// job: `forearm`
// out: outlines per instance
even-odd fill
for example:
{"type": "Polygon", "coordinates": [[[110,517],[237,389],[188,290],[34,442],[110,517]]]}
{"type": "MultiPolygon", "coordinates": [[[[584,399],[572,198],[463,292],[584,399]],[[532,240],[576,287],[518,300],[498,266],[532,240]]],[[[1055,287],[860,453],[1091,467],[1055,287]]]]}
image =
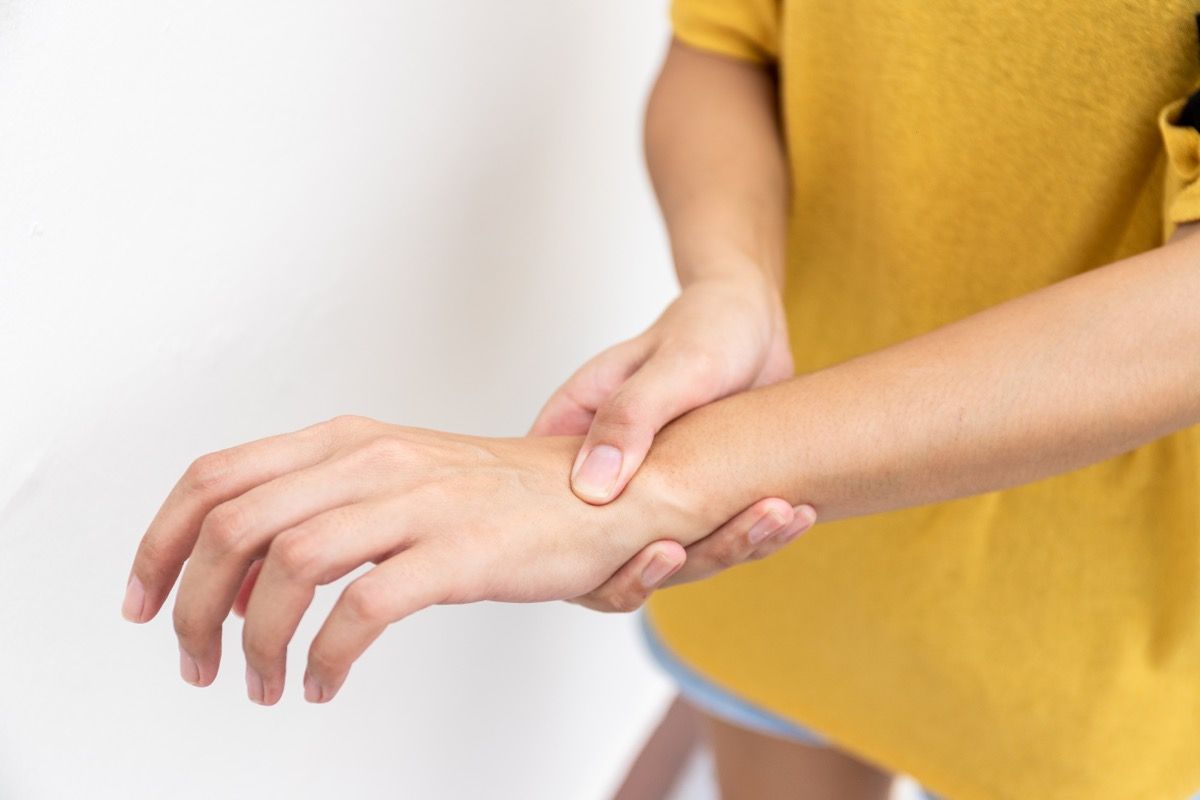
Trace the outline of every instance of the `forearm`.
{"type": "Polygon", "coordinates": [[[648,103],[645,128],[646,161],[666,225],[681,285],[711,278],[762,276],[777,290],[782,284],[787,197],[787,171],[778,123],[776,89],[773,76],[766,68],[690,48],[673,42],[648,103]]]}
{"type": "Polygon", "coordinates": [[[1191,234],[1166,246],[1072,278],[875,353],[781,383],[732,396],[690,412],[661,431],[643,469],[663,480],[675,499],[698,505],[700,515],[716,519],[758,497],[773,495],[813,504],[824,521],[966,496],[1028,482],[1100,461],[1200,421],[1200,237],[1191,234]]]}

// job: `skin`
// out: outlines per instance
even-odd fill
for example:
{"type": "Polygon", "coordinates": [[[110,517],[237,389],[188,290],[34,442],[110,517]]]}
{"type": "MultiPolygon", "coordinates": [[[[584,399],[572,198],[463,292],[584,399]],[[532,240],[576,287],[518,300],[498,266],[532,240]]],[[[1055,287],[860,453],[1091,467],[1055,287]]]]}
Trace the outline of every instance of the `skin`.
{"type": "Polygon", "coordinates": [[[888,800],[894,779],[891,774],[831,747],[801,744],[753,732],[704,714],[702,727],[706,738],[712,745],[717,782],[722,797],[803,800],[888,800]]]}
{"type": "Polygon", "coordinates": [[[261,574],[249,598],[243,637],[251,699],[274,703],[284,687],[284,649],[316,588],[372,561],[379,564],[347,585],[309,650],[305,686],[307,699],[326,702],[338,691],[354,661],[389,624],[431,604],[482,600],[531,601],[577,597],[597,588],[646,546],[666,538],[690,547],[762,497],[809,504],[826,520],[950,499],[1016,485],[1103,460],[1200,421],[1200,240],[1189,225],[1164,246],[1049,286],[918,337],[827,369],[733,394],[678,416],[660,429],[646,458],[618,498],[604,506],[579,502],[566,479],[585,441],[581,435],[494,439],[420,430],[350,416],[200,458],[172,491],[141,542],[132,570],[124,614],[141,623],[156,615],[182,569],[173,617],[181,646],[181,673],[197,686],[211,683],[220,662],[220,629],[254,561],[262,560],[261,574]]]}
{"type": "Polygon", "coordinates": [[[342,417],[304,429],[207,455],[192,464],[165,501],[139,546],[123,612],[139,623],[154,617],[178,577],[173,618],[180,645],[182,677],[196,685],[210,685],[220,664],[220,630],[254,561],[262,562],[246,607],[243,639],[251,698],[273,704],[283,689],[286,647],[317,586],[332,582],[370,561],[379,566],[349,584],[311,646],[305,684],[308,700],[330,700],[353,662],[390,621],[434,603],[463,603],[487,599],[514,602],[572,598],[600,584],[643,544],[633,532],[650,524],[681,533],[697,527],[692,515],[651,480],[602,509],[578,502],[565,480],[580,437],[499,439],[463,436],[388,424],[358,417],[342,417]],[[513,571],[514,559],[526,565],[513,571]]]}
{"type": "MultiPolygon", "coordinates": [[[[584,501],[601,505],[618,497],[643,461],[658,430],[683,413],[730,394],[793,377],[794,370],[781,298],[787,173],[776,112],[774,78],[759,68],[674,45],[667,55],[647,105],[644,136],[646,160],[672,244],[681,294],[644,333],[604,350],[582,366],[545,402],[528,435],[584,435],[572,468],[572,490],[584,501]],[[616,449],[615,473],[581,482],[581,466],[596,446],[616,449]]],[[[602,585],[571,601],[606,613],[637,610],[655,589],[705,578],[723,570],[773,554],[816,523],[812,506],[769,497],[758,499],[701,540],[687,547],[667,538],[648,544],[602,585]]],[[[261,564],[254,563],[233,607],[242,616],[261,564]]]]}
{"type": "MultiPolygon", "coordinates": [[[[605,442],[617,442],[640,463],[644,447],[664,425],[681,414],[729,394],[785,379],[794,373],[784,330],[771,321],[776,314],[782,318],[779,300],[748,281],[698,280],[687,283],[676,300],[644,334],[606,350],[583,366],[551,397],[530,433],[537,435],[586,433],[605,442]]],[[[656,587],[700,579],[743,562],[765,557],[780,549],[813,524],[816,515],[811,506],[793,504],[780,498],[761,498],[710,535],[685,549],[673,540],[656,540],[601,586],[575,600],[581,604],[602,611],[631,611],[639,607],[656,587]]]]}
{"type": "Polygon", "coordinates": [[[673,472],[680,484],[705,488],[696,499],[715,510],[764,492],[787,499],[805,497],[824,521],[925,504],[1012,487],[1105,460],[1200,422],[1200,239],[1194,224],[1180,229],[1168,244],[1064,280],[904,342],[816,372],[726,398],[686,414],[663,429],[641,470],[673,472]]]}
{"type": "MultiPolygon", "coordinates": [[[[530,434],[587,434],[573,467],[573,491],[587,502],[604,503],[616,497],[640,466],[657,431],[680,414],[728,394],[790,378],[794,371],[781,295],[784,273],[784,236],[789,187],[774,75],[765,69],[671,43],[647,105],[644,140],[646,161],[671,244],[681,296],[647,332],[600,354],[580,368],[547,402],[530,434]],[[608,488],[601,492],[579,480],[580,467],[593,447],[615,447],[622,470],[615,478],[601,475],[592,482],[608,488]]],[[[649,544],[599,588],[573,601],[601,611],[631,611],[641,606],[655,589],[704,577],[775,552],[813,524],[817,514],[807,503],[794,508],[782,498],[763,498],[709,536],[687,548],[667,539],[649,544]],[[780,527],[760,545],[756,536],[776,524],[780,527]]],[[[725,796],[749,797],[760,788],[771,790],[764,797],[792,796],[799,773],[820,786],[833,785],[855,759],[830,747],[791,746],[781,740],[732,729],[716,721],[701,726],[695,712],[659,729],[653,738],[683,744],[707,733],[725,796]]],[[[843,787],[840,797],[875,797],[843,787]]],[[[861,763],[862,772],[879,772],[861,763]]],[[[680,698],[673,707],[688,708],[680,698]]]]}
{"type": "Polygon", "coordinates": [[[800,744],[786,739],[757,733],[708,715],[681,698],[676,698],[645,745],[614,795],[612,800],[657,800],[670,794],[701,736],[708,741],[718,786],[722,797],[802,800],[888,800],[894,779],[890,773],[827,745],[800,744]]]}
{"type": "MultiPolygon", "coordinates": [[[[546,402],[530,434],[586,434],[571,473],[573,490],[583,500],[600,505],[618,496],[646,456],[656,433],[672,419],[721,397],[790,378],[795,374],[781,298],[784,275],[784,239],[789,188],[773,75],[759,67],[674,44],[669,48],[647,106],[644,134],[646,162],[671,243],[681,294],[648,330],[603,352],[579,368],[546,402]],[[604,461],[617,472],[591,475],[583,466],[595,448],[615,450],[619,455],[604,461]]],[[[607,582],[576,601],[599,611],[629,611],[639,607],[654,589],[707,577],[721,570],[774,553],[812,525],[817,517],[811,506],[765,496],[709,536],[686,548],[664,538],[646,547],[607,582]]]]}
{"type": "Polygon", "coordinates": [[[603,506],[579,503],[564,479],[581,443],[579,437],[484,438],[430,431],[350,417],[203,457],[188,470],[153,521],[135,557],[126,614],[141,622],[155,615],[187,558],[173,615],[190,676],[199,684],[211,683],[219,657],[219,629],[253,560],[266,558],[246,611],[246,649],[251,666],[281,682],[282,652],[314,588],[373,560],[380,564],[348,585],[309,651],[309,671],[323,700],[333,696],[353,662],[386,625],[434,602],[534,601],[575,597],[599,585],[638,550],[663,535],[689,546],[763,493],[795,502],[803,496],[828,520],[1002,489],[1103,460],[1200,421],[1200,240],[1192,230],[1167,245],[1070,278],[913,339],[817,372],[730,396],[685,414],[663,428],[641,469],[619,499],[603,506]]]}
{"type": "MultiPolygon", "coordinates": [[[[768,70],[673,43],[669,48],[648,103],[645,124],[645,158],[672,247],[682,295],[645,334],[602,353],[579,369],[549,400],[530,433],[587,434],[573,467],[573,491],[587,502],[604,503],[617,496],[645,457],[654,434],[679,414],[736,391],[792,378],[794,370],[781,298],[784,275],[784,237],[789,189],[775,78],[768,70]],[[592,448],[606,445],[618,450],[619,475],[595,477],[603,492],[579,480],[580,466],[592,448]]],[[[835,748],[798,745],[735,728],[698,713],[678,714],[654,733],[657,748],[683,752],[699,735],[707,735],[724,797],[790,797],[810,786],[819,797],[872,798],[886,796],[891,777],[835,748]]],[[[812,525],[817,515],[807,503],[793,508],[783,498],[765,498],[686,550],[668,539],[651,543],[599,588],[573,601],[601,611],[629,611],[641,606],[655,589],[703,577],[774,552],[812,525]],[[760,545],[757,539],[773,516],[780,528],[760,545]]],[[[630,775],[630,796],[643,796],[644,771],[664,768],[649,750],[638,757],[641,772],[630,775]]],[[[677,697],[673,709],[691,708],[677,697]]]]}

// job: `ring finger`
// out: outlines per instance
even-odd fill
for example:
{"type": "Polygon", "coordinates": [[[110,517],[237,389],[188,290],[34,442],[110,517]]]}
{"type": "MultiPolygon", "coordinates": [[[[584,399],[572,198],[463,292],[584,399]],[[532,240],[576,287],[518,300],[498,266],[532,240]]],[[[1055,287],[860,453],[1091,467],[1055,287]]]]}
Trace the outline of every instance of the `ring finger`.
{"type": "Polygon", "coordinates": [[[216,676],[220,658],[221,627],[253,560],[264,551],[272,538],[280,531],[293,526],[321,511],[355,501],[368,489],[335,462],[326,462],[278,477],[216,507],[204,518],[195,547],[183,571],[174,608],[174,625],[179,640],[181,676],[191,684],[208,686],[216,676]]]}

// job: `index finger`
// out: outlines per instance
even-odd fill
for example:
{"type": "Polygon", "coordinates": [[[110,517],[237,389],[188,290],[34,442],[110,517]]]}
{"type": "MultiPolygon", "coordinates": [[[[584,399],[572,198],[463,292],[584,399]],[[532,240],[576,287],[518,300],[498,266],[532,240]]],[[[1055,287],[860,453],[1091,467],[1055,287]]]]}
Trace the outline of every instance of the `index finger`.
{"type": "Polygon", "coordinates": [[[195,544],[203,518],[217,505],[240,495],[252,488],[296,469],[315,464],[331,449],[330,431],[322,429],[328,422],[295,432],[269,437],[203,456],[192,463],[172,489],[140,541],[129,576],[122,614],[128,620],[140,623],[152,619],[160,609],[195,544]]]}
{"type": "Polygon", "coordinates": [[[542,408],[527,434],[531,436],[575,434],[584,434],[591,424],[595,411],[648,357],[649,345],[641,336],[617,344],[601,352],[585,363],[554,392],[542,408]]]}

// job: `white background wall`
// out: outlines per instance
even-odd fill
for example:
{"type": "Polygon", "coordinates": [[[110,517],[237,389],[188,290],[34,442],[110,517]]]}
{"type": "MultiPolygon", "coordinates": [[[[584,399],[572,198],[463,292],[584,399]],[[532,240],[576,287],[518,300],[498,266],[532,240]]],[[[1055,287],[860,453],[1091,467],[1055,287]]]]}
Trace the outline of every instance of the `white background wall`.
{"type": "MultiPolygon", "coordinates": [[[[493,435],[523,434],[546,395],[587,356],[648,324],[675,289],[640,155],[640,109],[667,33],[664,2],[443,0],[63,2],[0,1],[0,798],[602,798],[667,698],[667,687],[638,649],[631,619],[598,615],[566,604],[438,608],[396,625],[365,657],[334,704],[309,707],[292,685],[279,707],[261,709],[245,699],[236,620],[226,627],[228,661],[213,687],[197,690],[180,681],[169,613],[142,628],[121,621],[119,609],[130,557],[153,511],[188,462],[203,452],[352,411],[406,424],[493,435]]],[[[292,650],[301,656],[335,590],[322,594],[292,650]]]]}

